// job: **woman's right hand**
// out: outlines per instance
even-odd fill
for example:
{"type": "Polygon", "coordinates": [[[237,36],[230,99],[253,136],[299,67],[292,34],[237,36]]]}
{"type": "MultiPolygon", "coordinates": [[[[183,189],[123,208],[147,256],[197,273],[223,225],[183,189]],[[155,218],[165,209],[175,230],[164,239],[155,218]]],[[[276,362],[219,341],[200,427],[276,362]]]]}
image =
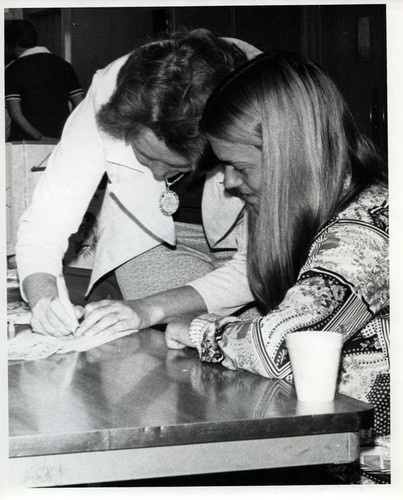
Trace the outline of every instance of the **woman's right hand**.
{"type": "MultiPolygon", "coordinates": [[[[74,321],[69,312],[67,311],[57,295],[41,297],[31,309],[32,314],[31,323],[31,327],[35,332],[54,336],[55,337],[62,337],[71,334],[75,329],[74,321]]],[[[74,306],[74,311],[78,320],[85,313],[83,308],[79,306],[74,306]]]]}
{"type": "MultiPolygon", "coordinates": [[[[45,273],[35,273],[26,277],[23,282],[23,289],[31,309],[32,314],[31,325],[34,332],[60,337],[70,334],[74,330],[77,323],[72,316],[71,311],[66,310],[58,296],[57,278],[51,274],[45,273]]],[[[74,306],[74,312],[77,318],[82,317],[84,310],[79,306],[74,306]]]]}

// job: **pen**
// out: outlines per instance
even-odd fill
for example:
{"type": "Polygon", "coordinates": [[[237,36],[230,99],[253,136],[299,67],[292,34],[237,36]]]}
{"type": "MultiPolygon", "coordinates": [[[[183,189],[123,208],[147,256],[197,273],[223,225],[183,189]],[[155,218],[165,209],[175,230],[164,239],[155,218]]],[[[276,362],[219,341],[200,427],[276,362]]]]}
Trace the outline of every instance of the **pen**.
{"type": "Polygon", "coordinates": [[[79,327],[79,323],[75,313],[74,307],[69,298],[69,295],[65,281],[63,276],[58,276],[57,280],[57,284],[59,299],[70,316],[72,321],[70,328],[73,334],[74,334],[78,327],[79,327]]]}

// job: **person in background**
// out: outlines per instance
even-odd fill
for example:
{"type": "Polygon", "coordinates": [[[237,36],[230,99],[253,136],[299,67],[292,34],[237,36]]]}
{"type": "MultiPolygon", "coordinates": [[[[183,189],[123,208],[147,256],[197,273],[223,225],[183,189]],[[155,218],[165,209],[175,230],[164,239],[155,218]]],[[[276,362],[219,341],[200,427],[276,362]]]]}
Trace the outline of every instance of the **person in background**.
{"type": "Polygon", "coordinates": [[[11,129],[11,119],[8,112],[7,107],[5,109],[5,140],[7,141],[10,135],[11,129]]]}
{"type": "Polygon", "coordinates": [[[242,200],[225,192],[223,184],[223,171],[219,169],[197,180],[191,174],[196,163],[216,161],[206,138],[198,127],[206,100],[217,84],[248,58],[254,57],[259,51],[245,42],[220,38],[204,29],[174,34],[165,40],[149,43],[120,58],[96,73],[86,98],[68,119],[61,141],[47,162],[47,167],[36,188],[31,205],[21,218],[16,249],[16,257],[22,294],[32,309],[32,326],[35,331],[56,336],[67,335],[74,331],[78,334],[94,334],[107,330],[135,329],[157,323],[168,314],[210,310],[214,312],[231,313],[254,300],[246,276],[242,200]],[[87,306],[86,317],[78,331],[68,305],[60,299],[58,283],[62,274],[62,262],[69,236],[76,231],[95,189],[106,172],[108,181],[99,221],[92,274],[89,289],[105,274],[114,270],[124,301],[101,301],[87,306]],[[235,290],[227,277],[228,272],[239,274],[238,286],[235,290]]]}
{"type": "MultiPolygon", "coordinates": [[[[15,60],[15,56],[13,51],[12,51],[8,48],[7,44],[4,44],[4,61],[5,65],[4,69],[6,70],[15,60]]],[[[11,120],[7,107],[6,102],[5,104],[5,109],[4,107],[5,115],[5,141],[7,142],[11,132],[11,120]]]]}
{"type": "MultiPolygon", "coordinates": [[[[338,89],[318,65],[296,54],[267,53],[244,65],[217,89],[207,104],[202,124],[217,157],[225,166],[225,187],[236,191],[246,203],[249,229],[247,259],[250,287],[265,314],[251,321],[232,316],[202,315],[192,320],[178,319],[170,322],[166,330],[168,347],[195,347],[202,361],[220,363],[229,369],[249,371],[265,377],[291,379],[292,372],[285,341],[287,333],[302,330],[337,331],[344,335],[344,343],[338,391],[373,404],[375,408],[374,436],[381,437],[389,436],[389,298],[387,170],[371,142],[360,133],[338,89]]],[[[237,287],[237,277],[233,275],[232,286],[237,287]]]]}
{"type": "Polygon", "coordinates": [[[30,22],[23,20],[6,21],[5,28],[5,42],[8,50],[16,58],[5,68],[5,100],[8,113],[11,119],[11,129],[8,137],[9,141],[32,140],[36,141],[60,138],[65,123],[70,113],[70,102],[74,109],[84,98],[84,93],[72,66],[61,58],[51,53],[46,47],[37,46],[37,34],[35,28],[30,22]]]}

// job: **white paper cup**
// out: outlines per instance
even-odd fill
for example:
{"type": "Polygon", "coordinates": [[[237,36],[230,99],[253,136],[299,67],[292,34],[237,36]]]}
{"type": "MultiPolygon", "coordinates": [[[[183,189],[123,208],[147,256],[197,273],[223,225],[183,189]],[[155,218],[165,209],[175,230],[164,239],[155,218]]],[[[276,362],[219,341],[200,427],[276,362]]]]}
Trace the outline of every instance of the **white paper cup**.
{"type": "Polygon", "coordinates": [[[298,400],[296,407],[296,415],[302,415],[323,414],[334,413],[335,405],[335,401],[320,402],[314,401],[302,401],[298,400]]]}
{"type": "Polygon", "coordinates": [[[286,345],[289,353],[295,386],[298,400],[308,402],[329,402],[334,400],[335,393],[340,361],[343,338],[342,334],[337,332],[323,331],[301,331],[289,333],[286,337],[286,345]]]}

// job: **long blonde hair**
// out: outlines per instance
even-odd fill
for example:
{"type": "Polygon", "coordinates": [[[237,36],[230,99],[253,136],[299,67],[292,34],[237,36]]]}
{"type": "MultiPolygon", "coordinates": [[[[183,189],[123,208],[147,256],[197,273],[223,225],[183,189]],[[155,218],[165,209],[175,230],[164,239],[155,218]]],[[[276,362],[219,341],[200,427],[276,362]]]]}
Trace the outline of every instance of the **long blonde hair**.
{"type": "Polygon", "coordinates": [[[343,98],[333,82],[318,65],[295,54],[285,53],[273,53],[259,56],[236,71],[210,98],[203,119],[203,126],[209,137],[258,146],[262,152],[262,188],[258,214],[249,209],[248,274],[251,288],[265,312],[277,306],[287,291],[295,282],[313,239],[319,228],[338,212],[341,206],[372,182],[386,180],[386,172],[372,145],[359,131],[343,98]]]}

